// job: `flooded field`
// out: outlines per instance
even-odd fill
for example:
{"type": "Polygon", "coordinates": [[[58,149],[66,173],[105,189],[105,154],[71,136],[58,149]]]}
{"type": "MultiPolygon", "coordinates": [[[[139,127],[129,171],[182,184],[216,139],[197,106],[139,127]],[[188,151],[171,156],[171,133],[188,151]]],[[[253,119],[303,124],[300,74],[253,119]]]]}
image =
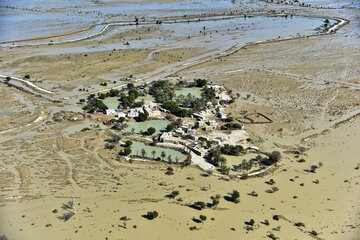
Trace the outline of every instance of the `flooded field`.
{"type": "Polygon", "coordinates": [[[107,109],[113,109],[117,110],[120,103],[119,101],[119,97],[108,97],[103,100],[104,104],[109,108],[107,109]]]}
{"type": "Polygon", "coordinates": [[[175,150],[166,148],[156,147],[147,145],[141,142],[133,141],[133,143],[131,146],[132,153],[130,155],[138,157],[142,156],[142,149],[144,149],[146,153],[144,156],[151,159],[156,159],[160,158],[162,161],[169,162],[169,155],[171,160],[174,164],[175,163],[177,159],[178,161],[182,160],[185,156],[185,155],[175,150]],[[155,152],[153,155],[153,151],[155,152]]]}
{"type": "Polygon", "coordinates": [[[183,95],[185,97],[189,94],[196,98],[201,98],[202,89],[201,88],[197,88],[193,87],[195,88],[184,88],[180,90],[175,91],[176,98],[177,97],[181,95],[183,95]]]}
{"type": "Polygon", "coordinates": [[[85,121],[78,123],[73,123],[75,124],[65,129],[64,132],[65,132],[70,135],[73,134],[83,131],[94,130],[107,129],[105,128],[107,127],[102,124],[97,124],[93,122],[89,121],[85,121]]]}
{"type": "MultiPolygon", "coordinates": [[[[200,14],[209,10],[215,10],[224,9],[238,5],[235,1],[225,0],[207,0],[199,2],[194,0],[183,2],[170,1],[164,2],[161,1],[153,2],[145,0],[141,1],[94,1],[86,0],[64,1],[48,1],[42,0],[38,1],[17,0],[13,1],[0,1],[0,16],[7,16],[3,18],[0,27],[1,32],[6,33],[1,35],[0,41],[10,41],[58,35],[85,29],[95,25],[101,25],[105,22],[116,21],[120,21],[133,22],[135,16],[146,16],[146,18],[152,18],[172,16],[180,16],[186,14],[200,14]],[[47,31],[43,32],[46,27],[47,31]]],[[[94,33],[99,29],[91,29],[90,33],[94,33]]],[[[85,36],[81,33],[78,37],[85,36]]]]}
{"type": "Polygon", "coordinates": [[[140,122],[130,123],[127,128],[124,129],[125,132],[129,132],[140,133],[140,131],[144,131],[143,132],[147,131],[147,129],[151,127],[155,128],[156,132],[153,134],[158,134],[163,132],[166,128],[166,126],[171,122],[167,120],[149,120],[151,121],[140,122]]]}

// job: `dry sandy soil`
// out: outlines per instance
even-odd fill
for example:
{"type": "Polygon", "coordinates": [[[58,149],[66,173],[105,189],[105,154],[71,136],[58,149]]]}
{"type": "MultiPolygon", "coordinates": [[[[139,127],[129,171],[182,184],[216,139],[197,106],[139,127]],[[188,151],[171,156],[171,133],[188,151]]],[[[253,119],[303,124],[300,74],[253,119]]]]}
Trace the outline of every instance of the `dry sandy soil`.
{"type": "MultiPolygon", "coordinates": [[[[256,113],[262,113],[274,122],[263,124],[245,124],[246,132],[263,140],[254,144],[264,151],[280,150],[283,157],[275,172],[262,177],[243,180],[205,176],[203,172],[194,167],[179,168],[175,166],[175,175],[164,175],[168,165],[121,161],[117,161],[119,147],[110,150],[103,148],[109,136],[103,130],[69,133],[65,129],[79,123],[64,120],[57,122],[52,118],[55,113],[64,110],[82,111],[73,101],[59,103],[1,84],[1,93],[0,114],[0,235],[6,235],[8,239],[235,239],[267,239],[270,232],[281,239],[325,239],[356,240],[360,238],[360,168],[360,118],[359,25],[357,13],[354,9],[325,10],[280,6],[269,4],[266,9],[283,9],[309,15],[337,16],[349,19],[350,23],[334,34],[247,46],[234,54],[209,61],[177,72],[176,76],[190,79],[200,77],[219,83],[240,94],[240,98],[226,110],[239,120],[246,114],[259,121],[263,119],[256,113]],[[240,203],[236,204],[227,200],[233,189],[240,191],[240,203]],[[195,200],[209,203],[207,208],[201,211],[189,207],[195,200]],[[155,210],[159,212],[158,219],[148,220],[142,215],[155,210]],[[306,172],[309,166],[320,162],[324,165],[314,173],[306,172]],[[217,209],[211,206],[211,196],[222,195],[217,209]],[[255,219],[254,230],[246,230],[246,222],[255,219]],[[174,190],[179,190],[179,196],[174,199],[165,197],[174,190]],[[76,215],[68,204],[76,196],[76,215]],[[301,154],[292,153],[301,146],[308,150],[301,154]],[[207,215],[207,221],[199,223],[199,214],[207,215]],[[275,186],[280,190],[272,193],[265,192],[275,186]],[[247,194],[252,191],[258,193],[257,198],[247,194]],[[265,183],[271,179],[276,182],[272,186],[265,183]],[[279,221],[273,220],[273,215],[281,215],[279,221]],[[299,222],[304,223],[304,227],[294,226],[299,222]],[[200,190],[206,183],[209,190],[200,190]],[[271,225],[263,224],[266,218],[271,225]],[[318,236],[310,234],[314,229],[318,236]],[[125,215],[129,220],[120,220],[125,215]],[[198,230],[189,230],[194,225],[198,230]],[[302,157],[306,162],[298,162],[302,157]]],[[[183,61],[201,55],[209,50],[198,47],[178,49],[138,49],[82,54],[70,54],[46,56],[27,56],[28,52],[55,47],[44,46],[32,48],[17,48],[12,51],[3,49],[2,70],[20,75],[30,73],[32,78],[47,82],[41,86],[51,86],[60,93],[69,92],[77,99],[79,86],[95,91],[107,75],[121,71],[121,77],[146,73],[177,63],[181,55],[183,61]],[[148,62],[142,63],[151,53],[158,52],[148,62]]]]}

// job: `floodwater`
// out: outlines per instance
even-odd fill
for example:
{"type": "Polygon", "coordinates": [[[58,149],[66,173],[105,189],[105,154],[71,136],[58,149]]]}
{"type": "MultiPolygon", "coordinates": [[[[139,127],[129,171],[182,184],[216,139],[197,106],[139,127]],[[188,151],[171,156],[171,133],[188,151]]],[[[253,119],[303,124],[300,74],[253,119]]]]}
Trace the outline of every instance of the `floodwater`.
{"type": "MultiPolygon", "coordinates": [[[[216,11],[236,6],[243,5],[245,1],[219,0],[205,0],[199,1],[195,0],[183,1],[168,1],[165,3],[161,1],[138,0],[120,1],[106,1],[80,0],[74,0],[70,1],[60,0],[10,0],[12,1],[0,0],[0,33],[0,41],[10,41],[40,37],[51,36],[67,32],[76,31],[80,28],[89,27],[96,24],[101,24],[112,21],[134,21],[135,16],[149,18],[154,18],[172,16],[181,16],[189,14],[200,14],[210,10],[216,11]]],[[[250,4],[252,3],[258,5],[263,3],[256,3],[250,0],[245,0],[250,4]]]]}
{"type": "Polygon", "coordinates": [[[198,88],[194,87],[195,88],[183,88],[179,90],[176,90],[175,93],[176,97],[177,97],[181,95],[185,96],[185,97],[189,94],[196,98],[201,98],[202,88],[198,88]]]}
{"type": "Polygon", "coordinates": [[[120,102],[119,101],[119,97],[109,97],[105,98],[104,100],[102,100],[104,103],[108,108],[109,109],[116,109],[114,110],[118,109],[118,106],[120,102]]]}
{"type": "MultiPolygon", "coordinates": [[[[241,17],[221,19],[211,19],[204,21],[188,22],[166,23],[161,24],[154,37],[137,40],[129,41],[129,45],[125,45],[123,42],[107,44],[96,44],[88,46],[64,47],[60,44],[57,48],[45,49],[41,50],[36,55],[49,55],[60,54],[83,53],[105,51],[111,51],[114,49],[124,49],[164,47],[178,48],[185,47],[205,47],[214,50],[225,50],[235,45],[259,41],[288,37],[295,37],[297,36],[316,33],[315,29],[323,24],[325,19],[295,16],[291,17],[276,17],[257,16],[245,18],[241,17]]],[[[106,34],[110,35],[121,31],[138,28],[136,26],[121,26],[115,28],[112,32],[106,34]]],[[[330,20],[331,25],[337,21],[330,20]]]]}
{"type": "Polygon", "coordinates": [[[151,127],[155,128],[156,132],[153,134],[158,134],[162,132],[166,129],[166,126],[171,122],[167,120],[149,120],[151,121],[140,122],[130,123],[127,128],[124,129],[125,132],[132,132],[132,130],[133,128],[135,133],[140,133],[140,131],[144,131],[143,132],[147,131],[148,128],[151,127]]]}
{"type": "Polygon", "coordinates": [[[75,124],[65,129],[64,132],[70,135],[71,134],[73,134],[79,132],[85,128],[89,128],[90,130],[107,129],[105,128],[107,127],[102,124],[97,124],[93,122],[89,121],[84,121],[77,124],[75,124]]]}
{"type": "Polygon", "coordinates": [[[132,151],[131,156],[135,157],[137,156],[141,157],[142,156],[141,152],[143,148],[146,152],[145,157],[151,159],[155,159],[159,158],[165,160],[163,161],[169,162],[168,157],[170,155],[173,163],[177,158],[180,162],[180,160],[185,157],[185,155],[178,151],[171,149],[158,147],[147,145],[142,142],[132,141],[134,143],[130,146],[132,151]],[[161,157],[162,153],[162,152],[166,153],[164,158],[161,157]],[[156,151],[154,155],[153,156],[152,151],[156,151]]]}

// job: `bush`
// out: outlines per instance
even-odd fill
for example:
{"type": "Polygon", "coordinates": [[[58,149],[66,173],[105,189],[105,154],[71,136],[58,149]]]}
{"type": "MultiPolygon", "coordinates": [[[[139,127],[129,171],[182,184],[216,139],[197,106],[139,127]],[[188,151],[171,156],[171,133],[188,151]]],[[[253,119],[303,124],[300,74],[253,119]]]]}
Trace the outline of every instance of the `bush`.
{"type": "Polygon", "coordinates": [[[158,218],[158,212],[156,211],[151,211],[153,212],[148,212],[146,216],[147,218],[147,219],[151,220],[156,218],[157,216],[158,218]]]}
{"type": "Polygon", "coordinates": [[[134,143],[130,140],[126,140],[125,143],[127,147],[129,147],[134,143]]]}

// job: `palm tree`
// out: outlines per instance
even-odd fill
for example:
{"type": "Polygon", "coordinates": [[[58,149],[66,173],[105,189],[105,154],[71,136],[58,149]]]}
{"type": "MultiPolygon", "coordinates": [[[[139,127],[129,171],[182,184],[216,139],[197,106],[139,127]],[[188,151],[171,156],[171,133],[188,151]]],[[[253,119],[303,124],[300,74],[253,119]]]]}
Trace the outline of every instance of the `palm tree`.
{"type": "Polygon", "coordinates": [[[168,163],[172,164],[170,163],[172,163],[172,159],[171,155],[168,155],[168,163]]]}
{"type": "Polygon", "coordinates": [[[224,157],[220,157],[218,161],[221,163],[221,167],[223,167],[224,164],[226,164],[226,158],[224,157]]]}
{"type": "Polygon", "coordinates": [[[146,154],[146,153],[145,149],[142,149],[141,152],[142,158],[144,158],[146,154]]]}
{"type": "Polygon", "coordinates": [[[165,152],[163,151],[162,150],[161,155],[162,161],[164,161],[164,159],[166,156],[165,152]]]}
{"type": "Polygon", "coordinates": [[[179,161],[179,159],[176,155],[175,162],[177,165],[179,161]]]}
{"type": "Polygon", "coordinates": [[[154,160],[155,158],[156,151],[154,149],[151,153],[153,157],[154,160]]]}

